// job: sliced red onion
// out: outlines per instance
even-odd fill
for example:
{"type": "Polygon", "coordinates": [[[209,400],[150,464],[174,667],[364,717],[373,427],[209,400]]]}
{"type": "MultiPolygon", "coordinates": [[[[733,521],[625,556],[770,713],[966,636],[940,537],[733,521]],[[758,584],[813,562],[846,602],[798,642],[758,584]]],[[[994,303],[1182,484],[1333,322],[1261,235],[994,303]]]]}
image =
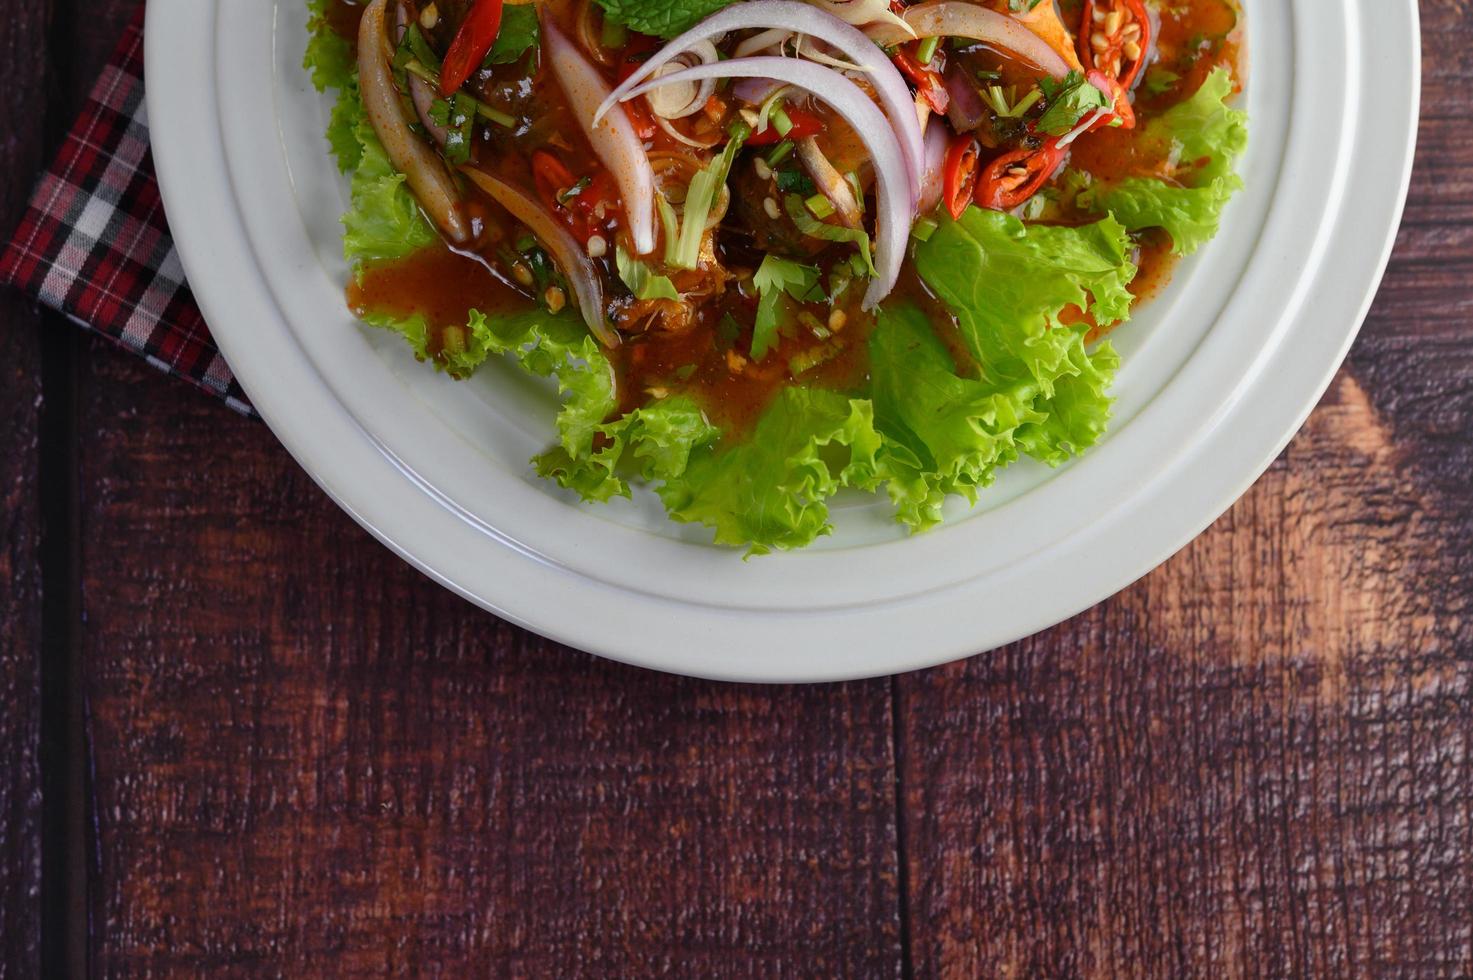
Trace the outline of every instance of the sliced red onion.
{"type": "Polygon", "coordinates": [[[434,141],[442,147],[448,142],[449,136],[448,130],[434,121],[431,111],[434,102],[439,98],[438,94],[430,84],[414,73],[406,73],[410,97],[414,105],[419,122],[434,141]]]}
{"type": "Polygon", "coordinates": [[[902,18],[891,11],[889,0],[809,0],[814,6],[847,23],[862,27],[870,25],[885,24],[896,26],[903,31],[909,30],[902,18]]]}
{"type": "MultiPolygon", "coordinates": [[[[668,80],[712,78],[771,78],[807,91],[834,109],[858,134],[869,151],[877,181],[876,276],[868,288],[861,307],[870,311],[892,291],[899,275],[913,215],[917,186],[911,182],[900,142],[880,110],[853,81],[834,70],[792,58],[759,56],[694,67],[670,76],[668,80]]],[[[666,79],[640,84],[623,97],[635,97],[666,79]]],[[[753,0],[752,5],[770,0],[753,0]]]]}
{"type": "MultiPolygon", "coordinates": [[[[1014,53],[1057,78],[1065,77],[1071,67],[1048,42],[1015,18],[965,0],[933,0],[906,10],[905,19],[916,37],[961,37],[984,42],[1014,53]]],[[[881,25],[870,30],[869,35],[877,44],[888,45],[908,40],[907,35],[893,27],[881,25]]]]}
{"type": "Polygon", "coordinates": [[[806,35],[800,34],[795,36],[794,49],[794,56],[799,57],[843,71],[860,72],[865,71],[861,67],[849,61],[834,57],[818,49],[806,35]]]}
{"type": "Polygon", "coordinates": [[[750,105],[761,105],[776,91],[783,86],[781,82],[771,79],[746,78],[735,83],[731,92],[740,100],[750,105]]]}
{"type": "Polygon", "coordinates": [[[704,139],[697,139],[687,135],[679,130],[667,119],[659,115],[654,115],[653,119],[656,125],[674,140],[692,148],[703,149],[708,149],[725,140],[725,136],[718,131],[713,131],[712,135],[704,139]]]}
{"type": "Polygon", "coordinates": [[[877,46],[857,28],[800,0],[750,0],[728,6],[671,41],[612,92],[592,117],[598,119],[666,63],[699,42],[737,30],[765,28],[780,29],[807,35],[833,47],[865,72],[876,91],[901,148],[904,172],[910,177],[911,195],[918,191],[922,168],[921,134],[909,88],[900,73],[877,46]]]}
{"type": "Polygon", "coordinates": [[[471,239],[471,229],[459,206],[460,197],[451,175],[438,155],[410,130],[401,107],[401,98],[390,71],[385,18],[386,0],[374,0],[363,10],[358,39],[358,59],[360,88],[366,113],[394,168],[405,176],[409,188],[420,205],[438,228],[452,243],[463,244],[471,239]]]}
{"type": "Polygon", "coordinates": [[[775,28],[760,32],[738,43],[732,52],[732,57],[744,57],[764,51],[768,49],[782,44],[792,36],[792,32],[781,28],[775,28]]]}
{"type": "Polygon", "coordinates": [[[596,269],[584,249],[570,231],[537,201],[525,192],[478,169],[467,167],[461,169],[468,179],[530,229],[546,248],[567,279],[574,292],[579,311],[593,334],[604,346],[611,348],[619,346],[619,338],[606,319],[602,284],[596,269]]]}
{"type": "MultiPolygon", "coordinates": [[[[715,80],[708,79],[698,84],[661,86],[650,91],[645,97],[654,115],[668,119],[683,118],[700,111],[715,91],[715,80]],[[677,90],[682,87],[688,91],[682,93],[677,90]]],[[[653,77],[670,74],[674,71],[700,63],[712,63],[719,60],[719,55],[714,45],[709,41],[703,41],[663,66],[653,77]]]]}
{"type": "Polygon", "coordinates": [[[841,223],[850,228],[862,227],[862,210],[849,183],[824,155],[817,145],[816,140],[810,136],[798,141],[796,145],[796,155],[818,189],[833,206],[841,223]]]}
{"type": "Polygon", "coordinates": [[[986,109],[976,85],[957,64],[951,64],[943,76],[944,84],[949,97],[946,112],[947,119],[958,133],[974,131],[987,118],[986,109]]]}
{"type": "Polygon", "coordinates": [[[622,107],[608,114],[596,113],[601,103],[606,104],[612,99],[607,82],[599,71],[549,18],[543,18],[542,33],[549,55],[549,63],[568,99],[574,114],[582,125],[595,153],[617,181],[634,252],[642,256],[655,248],[654,177],[642,143],[622,107]]]}
{"type": "MultiPolygon", "coordinates": [[[[449,136],[448,130],[435,122],[430,110],[438,95],[434,88],[422,78],[412,72],[406,72],[406,80],[410,96],[420,123],[435,142],[442,147],[448,142],[449,136]]],[[[410,23],[411,13],[405,0],[397,0],[395,7],[395,17],[396,35],[401,43],[410,23]]]]}
{"type": "Polygon", "coordinates": [[[938,119],[932,119],[926,129],[924,140],[926,163],[925,175],[920,196],[919,213],[926,214],[933,210],[940,202],[944,187],[944,166],[949,144],[949,140],[945,125],[938,119]]]}

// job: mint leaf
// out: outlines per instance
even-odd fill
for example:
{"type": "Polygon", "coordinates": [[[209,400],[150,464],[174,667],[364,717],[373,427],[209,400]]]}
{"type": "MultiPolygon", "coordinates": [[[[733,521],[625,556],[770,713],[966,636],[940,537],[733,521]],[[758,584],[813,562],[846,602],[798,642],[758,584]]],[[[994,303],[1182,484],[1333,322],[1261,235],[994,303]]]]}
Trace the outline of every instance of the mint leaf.
{"type": "Polygon", "coordinates": [[[603,9],[606,18],[640,33],[666,38],[670,38],[688,29],[706,17],[728,5],[733,0],[596,0],[603,9]]]}
{"type": "Polygon", "coordinates": [[[535,4],[504,5],[500,28],[494,43],[483,64],[487,66],[515,62],[539,43],[540,31],[535,4]]]}

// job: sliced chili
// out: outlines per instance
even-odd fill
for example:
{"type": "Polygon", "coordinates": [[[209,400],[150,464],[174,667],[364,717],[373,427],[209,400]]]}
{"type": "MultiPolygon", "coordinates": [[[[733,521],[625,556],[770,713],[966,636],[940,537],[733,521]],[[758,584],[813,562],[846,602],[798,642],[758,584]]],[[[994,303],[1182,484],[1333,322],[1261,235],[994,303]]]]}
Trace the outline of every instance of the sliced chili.
{"type": "Polygon", "coordinates": [[[782,107],[791,125],[786,133],[780,133],[777,127],[769,120],[767,126],[749,136],[745,141],[748,146],[764,146],[773,145],[783,140],[798,140],[818,134],[824,128],[822,119],[814,113],[789,104],[782,107]]]}
{"type": "Polygon", "coordinates": [[[1097,69],[1104,74],[1115,94],[1115,112],[1127,128],[1133,127],[1135,119],[1129,98],[1129,93],[1144,67],[1152,36],[1152,24],[1143,0],[1086,0],[1077,42],[1080,59],[1086,69],[1097,69]]]}
{"type": "Polygon", "coordinates": [[[948,149],[943,168],[943,199],[949,212],[954,219],[959,219],[974,197],[978,176],[979,142],[970,133],[954,136],[948,149]]]}
{"type": "Polygon", "coordinates": [[[927,65],[922,65],[905,46],[896,51],[892,60],[904,76],[914,85],[934,113],[946,113],[950,98],[937,65],[940,59],[934,58],[927,65]]]}
{"type": "MultiPolygon", "coordinates": [[[[629,120],[640,140],[652,140],[657,132],[657,127],[644,99],[636,98],[621,103],[629,120]]],[[[626,56],[617,74],[617,80],[622,83],[637,71],[642,66],[643,58],[637,58],[626,52],[626,56]]]]}
{"type": "Polygon", "coordinates": [[[1050,140],[1036,149],[1019,149],[1005,154],[992,161],[978,177],[974,199],[979,206],[995,210],[1009,211],[1023,204],[1042,188],[1057,169],[1068,150],[1059,147],[1056,140],[1050,140]]]}
{"type": "Polygon", "coordinates": [[[531,169],[538,195],[549,211],[563,219],[577,237],[584,242],[600,227],[607,227],[620,207],[617,185],[608,171],[600,170],[580,181],[561,160],[546,149],[539,149],[531,154],[531,169]]]}
{"type": "Polygon", "coordinates": [[[441,94],[447,98],[457,92],[481,65],[493,46],[500,30],[504,0],[477,0],[459,29],[443,61],[441,69],[441,94]]]}

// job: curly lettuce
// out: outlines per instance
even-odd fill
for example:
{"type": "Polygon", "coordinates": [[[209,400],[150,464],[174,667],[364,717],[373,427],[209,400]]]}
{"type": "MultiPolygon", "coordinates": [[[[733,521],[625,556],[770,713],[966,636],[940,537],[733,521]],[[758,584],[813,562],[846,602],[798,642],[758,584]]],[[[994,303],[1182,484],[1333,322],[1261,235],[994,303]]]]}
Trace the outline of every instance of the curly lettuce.
{"type": "Polygon", "coordinates": [[[917,272],[955,312],[959,334],[975,364],[975,376],[963,375],[919,308],[894,304],[882,312],[869,346],[876,425],[884,436],[888,491],[901,521],[919,530],[939,522],[944,498],[956,493],[975,503],[977,490],[992,484],[997,472],[1024,453],[1055,467],[1100,440],[1111,414],[1107,391],[1119,362],[1108,342],[1091,352],[1084,346],[1085,326],[1064,324],[1063,313],[1069,306],[1088,312],[1102,325],[1128,316],[1130,297],[1127,286],[1135,274],[1124,229],[1110,218],[1082,227],[1025,226],[1011,215],[971,208],[957,221],[946,221],[914,252],[917,272]]]}
{"type": "Polygon", "coordinates": [[[673,520],[702,523],[713,528],[716,544],[747,547],[749,555],[802,547],[831,532],[827,500],[843,486],[873,491],[882,482],[878,459],[882,440],[874,425],[872,404],[866,399],[851,398],[835,391],[789,387],[780,393],[745,440],[728,447],[708,447],[692,456],[682,476],[668,480],[657,490],[673,520]]]}
{"type": "Polygon", "coordinates": [[[1225,104],[1235,88],[1229,72],[1220,68],[1213,71],[1193,96],[1179,103],[1146,124],[1140,139],[1163,160],[1180,160],[1174,183],[1151,177],[1137,177],[1095,186],[1081,194],[1077,202],[1086,210],[1107,211],[1131,231],[1162,227],[1171,237],[1175,254],[1191,254],[1216,235],[1224,206],[1243,184],[1232,168],[1247,145],[1247,115],[1225,104]]]}
{"type": "MultiPolygon", "coordinates": [[[[708,525],[715,541],[757,554],[806,546],[832,530],[828,501],[842,488],[886,492],[901,523],[916,531],[937,523],[948,495],[974,500],[1002,469],[1025,455],[1056,466],[1099,440],[1110,416],[1109,386],[1118,362],[1108,343],[1092,351],[1084,346],[1085,326],[1068,322],[1073,307],[1105,325],[1128,316],[1133,275],[1126,224],[1112,216],[1079,228],[1026,226],[1012,216],[972,208],[915,246],[915,267],[928,286],[952,308],[964,352],[959,363],[923,310],[898,298],[882,308],[867,344],[871,378],[856,391],[783,388],[747,434],[725,432],[712,423],[695,397],[678,393],[621,414],[612,362],[574,313],[470,314],[465,325],[433,327],[422,317],[369,311],[364,322],[399,333],[417,356],[458,378],[469,377],[493,358],[506,358],[531,375],[553,379],[559,391],[555,444],[532,460],[537,473],[590,502],[630,495],[633,480],[652,485],[673,520],[708,525]]],[[[351,203],[344,220],[344,252],[355,272],[433,244],[437,238],[367,123],[359,97],[350,49],[322,20],[322,0],[310,0],[315,33],[306,57],[315,85],[339,92],[327,135],[340,166],[351,176],[351,203]]],[[[681,8],[651,7],[641,1],[636,7],[669,22],[629,25],[653,33],[674,32],[681,8]]],[[[807,273],[771,277],[769,293],[811,295],[807,273]]]]}

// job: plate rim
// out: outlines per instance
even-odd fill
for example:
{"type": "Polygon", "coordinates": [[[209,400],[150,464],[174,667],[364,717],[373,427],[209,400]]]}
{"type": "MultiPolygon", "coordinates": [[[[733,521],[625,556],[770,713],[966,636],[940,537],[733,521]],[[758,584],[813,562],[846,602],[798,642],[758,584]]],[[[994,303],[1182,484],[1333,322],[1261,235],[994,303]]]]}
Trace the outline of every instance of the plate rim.
{"type": "MultiPolygon", "coordinates": [[[[713,649],[731,647],[730,629],[760,632],[732,619],[728,610],[706,610],[709,623],[683,623],[684,637],[663,637],[659,649],[652,648],[648,624],[642,617],[608,614],[602,637],[550,620],[463,584],[426,554],[427,543],[402,540],[387,528],[374,493],[348,492],[333,463],[315,452],[303,434],[283,420],[280,397],[244,348],[237,282],[224,283],[208,257],[222,223],[241,223],[215,200],[210,208],[198,208],[185,192],[198,187],[181,175],[201,164],[199,131],[180,125],[182,105],[193,106],[193,122],[200,123],[198,92],[188,92],[188,82],[217,84],[209,57],[213,42],[191,57],[179,57],[178,31],[204,13],[213,21],[222,2],[201,5],[195,0],[157,0],[149,6],[145,34],[148,111],[160,184],[181,260],[209,322],[228,325],[215,336],[239,378],[279,439],[320,486],[361,525],[430,577],[492,612],[553,639],[623,661],[664,670],[730,680],[782,682],[836,680],[892,673],[940,663],[1007,643],[1070,617],[1135,581],[1180,550],[1235,502],[1291,440],[1333,379],[1369,309],[1390,256],[1410,180],[1420,105],[1420,27],[1415,0],[1383,6],[1403,20],[1410,50],[1405,97],[1407,126],[1405,140],[1381,142],[1397,171],[1396,189],[1381,223],[1386,229],[1378,248],[1366,251],[1368,276],[1351,318],[1327,336],[1328,356],[1289,406],[1281,406],[1273,437],[1252,463],[1238,466],[1234,479],[1221,481],[1212,502],[1192,507],[1192,515],[1171,514],[1179,529],[1167,541],[1104,584],[1075,585],[1071,601],[1021,618],[1002,637],[945,642],[916,653],[883,631],[890,654],[857,659],[829,656],[807,660],[768,655],[759,663],[701,655],[670,641],[704,637],[713,649]]],[[[524,588],[586,590],[591,584],[522,554],[529,578],[524,588]]],[[[333,425],[366,442],[392,470],[394,458],[349,416],[333,420],[333,425]]],[[[208,168],[223,162],[224,150],[216,118],[214,140],[210,140],[208,168]]],[[[1325,219],[1329,227],[1343,219],[1348,193],[1325,219]]],[[[258,266],[252,268],[256,286],[271,294],[258,266]]],[[[422,486],[416,491],[433,501],[434,487],[422,486]]],[[[1209,428],[1199,439],[1204,444],[1220,432],[1209,428]]],[[[1200,444],[1180,448],[1183,456],[1201,448],[1200,444]]],[[[418,477],[398,466],[400,474],[414,481],[418,477]]],[[[771,620],[792,619],[773,612],[771,620]]]]}

